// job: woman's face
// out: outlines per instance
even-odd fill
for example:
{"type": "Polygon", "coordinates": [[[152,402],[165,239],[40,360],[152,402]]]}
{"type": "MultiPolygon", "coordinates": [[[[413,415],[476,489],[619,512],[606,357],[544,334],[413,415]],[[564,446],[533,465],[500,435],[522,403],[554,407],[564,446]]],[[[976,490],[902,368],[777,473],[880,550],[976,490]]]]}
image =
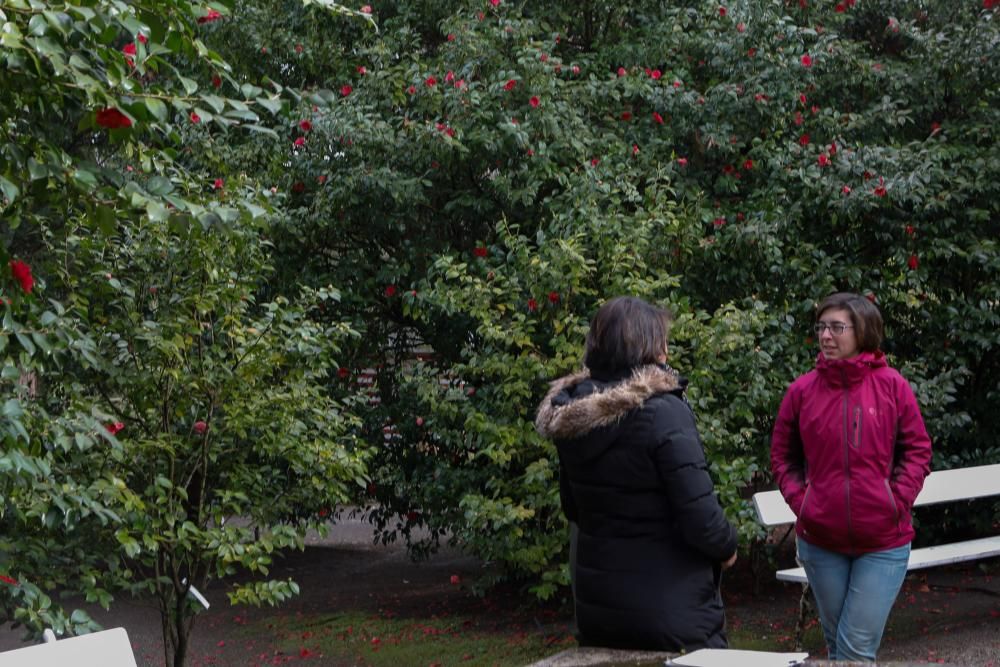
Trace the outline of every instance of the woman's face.
{"type": "Polygon", "coordinates": [[[843,309],[828,309],[821,314],[817,322],[817,335],[821,352],[827,360],[848,359],[857,356],[860,352],[856,332],[854,328],[850,311],[843,309]],[[836,334],[833,330],[842,329],[842,333],[836,334]]]}

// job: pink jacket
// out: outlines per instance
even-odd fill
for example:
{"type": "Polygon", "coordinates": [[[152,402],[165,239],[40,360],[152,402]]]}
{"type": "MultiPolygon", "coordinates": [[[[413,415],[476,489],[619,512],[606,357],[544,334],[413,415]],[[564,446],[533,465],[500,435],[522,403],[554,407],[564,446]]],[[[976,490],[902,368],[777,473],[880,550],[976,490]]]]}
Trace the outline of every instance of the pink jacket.
{"type": "Polygon", "coordinates": [[[844,360],[828,360],[820,353],[815,369],[797,378],[790,386],[782,402],[773,431],[771,447],[772,472],[785,499],[797,517],[796,533],[807,541],[822,548],[848,554],[859,554],[899,547],[913,540],[911,509],[930,467],[931,443],[911,387],[901,375],[887,365],[881,350],[844,360]]]}

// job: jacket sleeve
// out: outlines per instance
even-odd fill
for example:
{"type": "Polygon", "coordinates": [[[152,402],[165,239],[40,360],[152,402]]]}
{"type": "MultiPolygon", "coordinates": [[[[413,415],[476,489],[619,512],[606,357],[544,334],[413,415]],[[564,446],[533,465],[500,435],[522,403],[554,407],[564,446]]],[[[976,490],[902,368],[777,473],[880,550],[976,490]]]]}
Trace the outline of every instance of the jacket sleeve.
{"type": "Polygon", "coordinates": [[[568,521],[573,522],[577,522],[577,509],[571,486],[569,479],[566,465],[560,460],[559,473],[559,486],[560,498],[563,511],[568,521]]]}
{"type": "Polygon", "coordinates": [[[805,479],[805,460],[798,422],[800,403],[800,395],[793,384],[786,393],[779,409],[771,439],[771,467],[773,476],[783,497],[796,516],[798,516],[804,499],[806,486],[805,479]]]}
{"type": "Polygon", "coordinates": [[[925,478],[929,473],[932,454],[932,448],[917,401],[909,384],[900,376],[896,398],[898,415],[894,453],[894,463],[890,481],[891,488],[908,512],[922,488],[925,478]]]}
{"type": "Polygon", "coordinates": [[[735,529],[726,518],[716,495],[713,483],[709,475],[703,447],[690,408],[679,398],[669,394],[664,397],[666,406],[658,417],[656,426],[663,427],[653,452],[654,461],[667,496],[670,508],[685,542],[714,562],[722,562],[730,558],[737,550],[737,535],[735,529]]]}

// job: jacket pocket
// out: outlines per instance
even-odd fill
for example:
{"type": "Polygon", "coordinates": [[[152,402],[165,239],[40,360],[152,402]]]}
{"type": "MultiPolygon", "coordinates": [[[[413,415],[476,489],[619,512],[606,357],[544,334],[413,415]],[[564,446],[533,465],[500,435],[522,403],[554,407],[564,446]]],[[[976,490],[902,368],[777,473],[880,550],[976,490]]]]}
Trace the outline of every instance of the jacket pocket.
{"type": "Polygon", "coordinates": [[[900,513],[898,505],[892,492],[889,480],[883,478],[884,487],[888,498],[889,504],[895,524],[896,524],[897,532],[899,531],[900,513]]]}
{"type": "Polygon", "coordinates": [[[804,532],[805,530],[805,523],[802,521],[805,515],[811,489],[811,485],[807,482],[802,502],[800,505],[798,513],[796,518],[798,522],[802,524],[804,532]]]}

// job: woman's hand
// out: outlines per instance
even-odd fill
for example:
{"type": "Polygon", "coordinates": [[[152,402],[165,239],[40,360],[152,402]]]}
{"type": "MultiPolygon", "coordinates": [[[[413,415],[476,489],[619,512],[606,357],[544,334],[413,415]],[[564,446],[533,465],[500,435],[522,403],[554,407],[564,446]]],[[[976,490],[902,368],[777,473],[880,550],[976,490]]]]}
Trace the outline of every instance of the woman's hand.
{"type": "Polygon", "coordinates": [[[738,552],[734,552],[732,556],[721,565],[722,570],[726,570],[732,567],[735,563],[737,559],[738,552]]]}

